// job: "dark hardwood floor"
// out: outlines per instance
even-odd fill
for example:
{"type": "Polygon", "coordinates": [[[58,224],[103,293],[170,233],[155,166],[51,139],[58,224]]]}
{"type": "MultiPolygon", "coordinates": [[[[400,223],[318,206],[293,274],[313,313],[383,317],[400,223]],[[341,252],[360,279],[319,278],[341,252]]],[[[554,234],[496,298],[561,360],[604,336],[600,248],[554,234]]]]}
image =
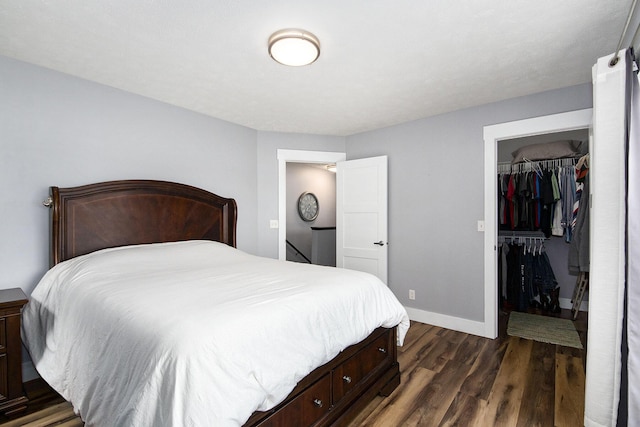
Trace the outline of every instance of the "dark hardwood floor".
{"type": "MultiPolygon", "coordinates": [[[[575,323],[585,350],[581,350],[512,337],[506,334],[507,313],[500,316],[499,338],[492,340],[424,324],[413,322],[403,346],[398,351],[403,383],[387,398],[378,397],[351,422],[350,427],[369,426],[528,426],[583,426],[587,314],[582,311],[575,323]]],[[[37,380],[24,384],[30,400],[27,411],[14,419],[0,418],[0,425],[5,427],[22,426],[36,427],[57,426],[70,427],[83,425],[80,419],[74,415],[70,405],[43,382],[37,380]]],[[[570,312],[564,309],[559,317],[570,318],[570,312]]]]}
{"type": "MultiPolygon", "coordinates": [[[[587,313],[581,312],[574,323],[580,335],[584,350],[537,342],[508,336],[506,332],[508,314],[504,313],[500,316],[499,337],[493,340],[413,322],[403,347],[398,350],[403,383],[387,398],[378,397],[351,423],[349,427],[370,426],[557,426],[583,426],[587,313]]],[[[571,318],[570,310],[563,310],[557,317],[571,318]]]]}

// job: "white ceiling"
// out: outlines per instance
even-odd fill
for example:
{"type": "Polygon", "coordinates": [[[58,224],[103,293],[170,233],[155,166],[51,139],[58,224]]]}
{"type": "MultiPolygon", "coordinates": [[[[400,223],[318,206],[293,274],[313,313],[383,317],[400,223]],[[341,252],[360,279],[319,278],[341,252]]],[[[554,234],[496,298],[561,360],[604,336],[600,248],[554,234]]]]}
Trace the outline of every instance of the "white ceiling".
{"type": "Polygon", "coordinates": [[[259,130],[334,135],[348,135],[499,100],[589,82],[595,59],[615,51],[632,0],[268,0],[185,0],[181,1],[135,0],[1,0],[0,5],[0,54],[90,80],[259,130]],[[271,60],[267,52],[267,39],[273,31],[289,27],[305,28],[320,39],[322,50],[319,60],[307,67],[285,67],[271,60]]]}

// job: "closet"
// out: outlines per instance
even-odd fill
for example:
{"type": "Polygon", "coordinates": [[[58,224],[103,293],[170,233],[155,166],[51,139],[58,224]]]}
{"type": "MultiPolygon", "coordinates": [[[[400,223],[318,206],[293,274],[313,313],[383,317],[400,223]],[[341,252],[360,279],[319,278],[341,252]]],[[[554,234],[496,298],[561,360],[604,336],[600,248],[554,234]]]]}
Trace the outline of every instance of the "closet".
{"type": "Polygon", "coordinates": [[[586,284],[588,265],[588,209],[580,210],[580,203],[588,203],[588,129],[498,141],[497,154],[497,228],[498,232],[497,251],[497,283],[500,308],[504,311],[532,311],[555,314],[564,308],[580,310],[579,299],[588,299],[584,292],[576,294],[576,283],[586,284]]]}

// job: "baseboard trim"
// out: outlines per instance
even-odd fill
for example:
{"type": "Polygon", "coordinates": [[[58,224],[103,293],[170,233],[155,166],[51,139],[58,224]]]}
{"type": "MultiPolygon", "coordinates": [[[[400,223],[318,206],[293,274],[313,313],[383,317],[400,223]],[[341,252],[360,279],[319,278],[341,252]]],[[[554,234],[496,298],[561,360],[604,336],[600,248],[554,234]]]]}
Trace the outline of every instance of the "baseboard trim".
{"type": "MultiPolygon", "coordinates": [[[[440,327],[470,334],[489,338],[493,338],[486,335],[485,326],[484,322],[475,321],[466,319],[427,311],[409,307],[405,307],[410,320],[440,327]]],[[[564,309],[572,309],[572,303],[569,298],[559,298],[560,307],[564,309]]],[[[588,311],[588,301],[582,301],[579,311],[588,311]]]]}
{"type": "Polygon", "coordinates": [[[485,326],[484,322],[475,321],[467,319],[422,310],[409,307],[405,307],[409,316],[410,320],[417,321],[423,323],[454,330],[478,336],[486,337],[485,332],[485,326]]]}
{"type": "MultiPolygon", "coordinates": [[[[572,300],[568,298],[559,298],[559,304],[561,308],[566,309],[572,309],[573,305],[572,300]]],[[[588,301],[583,300],[580,306],[579,311],[588,311],[588,301]]]]}

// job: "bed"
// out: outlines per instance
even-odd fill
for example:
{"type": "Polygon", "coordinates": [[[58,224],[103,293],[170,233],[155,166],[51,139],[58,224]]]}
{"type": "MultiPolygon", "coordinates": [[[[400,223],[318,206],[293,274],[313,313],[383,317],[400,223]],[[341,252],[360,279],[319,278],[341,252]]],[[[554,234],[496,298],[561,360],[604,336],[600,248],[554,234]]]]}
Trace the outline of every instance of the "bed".
{"type": "Polygon", "coordinates": [[[401,383],[396,346],[402,342],[409,325],[407,314],[386,286],[369,274],[329,267],[298,264],[253,256],[236,249],[236,201],[187,185],[162,181],[126,180],[68,188],[51,187],[51,214],[50,269],[34,290],[23,312],[23,339],[40,375],[74,406],[87,425],[213,425],[278,426],[345,425],[378,394],[387,396],[401,383]]]}

